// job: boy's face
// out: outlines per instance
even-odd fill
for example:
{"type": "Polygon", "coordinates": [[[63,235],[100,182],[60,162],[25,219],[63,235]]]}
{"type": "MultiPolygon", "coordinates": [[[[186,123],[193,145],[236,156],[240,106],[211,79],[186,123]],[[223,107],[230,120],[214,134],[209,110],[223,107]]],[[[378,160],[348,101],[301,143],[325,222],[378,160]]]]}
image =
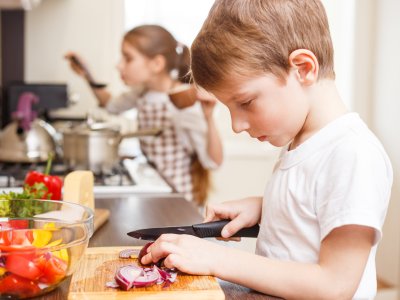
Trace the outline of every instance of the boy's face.
{"type": "Polygon", "coordinates": [[[214,93],[219,100],[228,107],[231,115],[232,125],[233,131],[237,133],[244,131],[248,132],[251,137],[256,138],[261,141],[267,141],[273,145],[279,147],[286,145],[296,136],[301,132],[307,117],[310,107],[310,103],[306,90],[298,81],[294,73],[289,73],[286,83],[282,83],[279,79],[271,75],[265,75],[242,80],[235,80],[230,84],[230,88],[223,88],[214,93]]]}

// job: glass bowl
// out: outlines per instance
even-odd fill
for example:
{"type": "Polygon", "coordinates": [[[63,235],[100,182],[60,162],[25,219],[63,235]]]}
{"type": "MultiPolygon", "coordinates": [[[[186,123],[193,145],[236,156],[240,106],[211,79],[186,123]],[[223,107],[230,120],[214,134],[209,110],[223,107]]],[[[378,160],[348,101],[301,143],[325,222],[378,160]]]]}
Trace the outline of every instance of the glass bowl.
{"type": "Polygon", "coordinates": [[[93,233],[93,212],[90,208],[77,204],[63,201],[41,200],[0,200],[0,299],[22,299],[41,295],[54,289],[74,272],[88,245],[89,240],[93,233]]]}

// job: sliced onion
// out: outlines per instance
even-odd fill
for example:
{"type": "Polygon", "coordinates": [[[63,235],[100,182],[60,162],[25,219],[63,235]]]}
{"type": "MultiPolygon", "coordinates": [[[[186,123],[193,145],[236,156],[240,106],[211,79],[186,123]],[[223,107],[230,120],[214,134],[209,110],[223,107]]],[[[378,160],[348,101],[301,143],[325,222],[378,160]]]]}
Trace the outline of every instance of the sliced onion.
{"type": "Polygon", "coordinates": [[[125,258],[123,259],[133,258],[137,258],[139,253],[139,250],[137,249],[125,249],[119,252],[119,258],[125,258]]]}
{"type": "MultiPolygon", "coordinates": [[[[171,283],[175,282],[177,275],[177,273],[170,269],[161,269],[154,265],[152,268],[144,268],[131,264],[130,265],[124,266],[118,269],[115,276],[115,282],[120,288],[124,290],[128,290],[134,287],[145,287],[156,284],[163,284],[163,288],[169,287],[171,283]]],[[[113,282],[107,282],[106,285],[108,287],[116,287],[113,282]]]]}
{"type": "Polygon", "coordinates": [[[106,287],[113,288],[118,288],[119,286],[119,284],[114,280],[112,281],[106,282],[106,287]]]}
{"type": "Polygon", "coordinates": [[[133,284],[136,287],[143,287],[153,285],[159,280],[160,276],[160,274],[156,271],[152,269],[143,273],[145,274],[141,276],[136,278],[133,284]]]}
{"type": "Polygon", "coordinates": [[[137,278],[142,277],[144,273],[143,269],[135,265],[130,265],[124,266],[120,268],[117,272],[115,276],[115,280],[118,284],[123,290],[128,290],[134,286],[134,283],[137,278]]]}
{"type": "MultiPolygon", "coordinates": [[[[115,282],[110,282],[106,283],[106,287],[116,287],[116,283],[122,290],[128,290],[134,287],[144,287],[156,284],[163,284],[163,288],[170,286],[170,284],[176,281],[177,275],[176,269],[170,269],[161,267],[163,260],[160,260],[158,263],[151,266],[139,266],[131,264],[122,267],[117,270],[115,277],[115,282]]],[[[119,257],[121,258],[128,258],[137,253],[132,249],[121,250],[119,257]]],[[[147,254],[147,249],[153,243],[151,242],[145,245],[139,252],[138,259],[140,265],[142,257],[147,254]]]]}

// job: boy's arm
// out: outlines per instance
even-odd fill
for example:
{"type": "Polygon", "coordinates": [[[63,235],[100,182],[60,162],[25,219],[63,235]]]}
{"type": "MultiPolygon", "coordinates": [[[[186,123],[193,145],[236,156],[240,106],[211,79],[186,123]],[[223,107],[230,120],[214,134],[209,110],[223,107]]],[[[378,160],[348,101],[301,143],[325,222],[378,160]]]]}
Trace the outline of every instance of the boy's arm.
{"type": "Polygon", "coordinates": [[[142,263],[148,263],[166,257],[164,265],[169,268],[175,267],[183,272],[200,275],[213,275],[219,278],[248,287],[266,294],[278,296],[287,299],[351,299],[356,291],[365,267],[374,240],[374,229],[357,225],[346,225],[332,231],[322,242],[319,260],[317,263],[303,263],[274,260],[232,248],[228,248],[219,244],[186,235],[177,235],[171,234],[163,235],[148,248],[148,254],[142,258],[142,263]]]}
{"type": "Polygon", "coordinates": [[[357,225],[347,225],[334,230],[322,241],[318,263],[312,264],[274,260],[248,253],[244,253],[233,249],[225,249],[223,257],[219,257],[219,263],[215,267],[212,274],[222,279],[240,284],[264,293],[281,297],[285,299],[351,299],[356,291],[364,271],[373,242],[375,232],[373,228],[357,225]]]}

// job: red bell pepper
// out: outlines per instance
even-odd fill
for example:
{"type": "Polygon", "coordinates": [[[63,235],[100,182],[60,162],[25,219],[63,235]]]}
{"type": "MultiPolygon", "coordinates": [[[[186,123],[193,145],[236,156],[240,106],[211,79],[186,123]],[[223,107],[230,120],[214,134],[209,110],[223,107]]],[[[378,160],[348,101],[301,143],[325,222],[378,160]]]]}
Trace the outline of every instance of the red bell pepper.
{"type": "Polygon", "coordinates": [[[53,176],[49,175],[51,167],[52,156],[49,157],[46,168],[45,173],[41,173],[36,171],[32,171],[28,172],[25,178],[25,184],[31,188],[35,189],[35,184],[44,184],[47,189],[40,198],[42,199],[61,200],[61,195],[63,183],[61,178],[57,176],[53,176]]]}

